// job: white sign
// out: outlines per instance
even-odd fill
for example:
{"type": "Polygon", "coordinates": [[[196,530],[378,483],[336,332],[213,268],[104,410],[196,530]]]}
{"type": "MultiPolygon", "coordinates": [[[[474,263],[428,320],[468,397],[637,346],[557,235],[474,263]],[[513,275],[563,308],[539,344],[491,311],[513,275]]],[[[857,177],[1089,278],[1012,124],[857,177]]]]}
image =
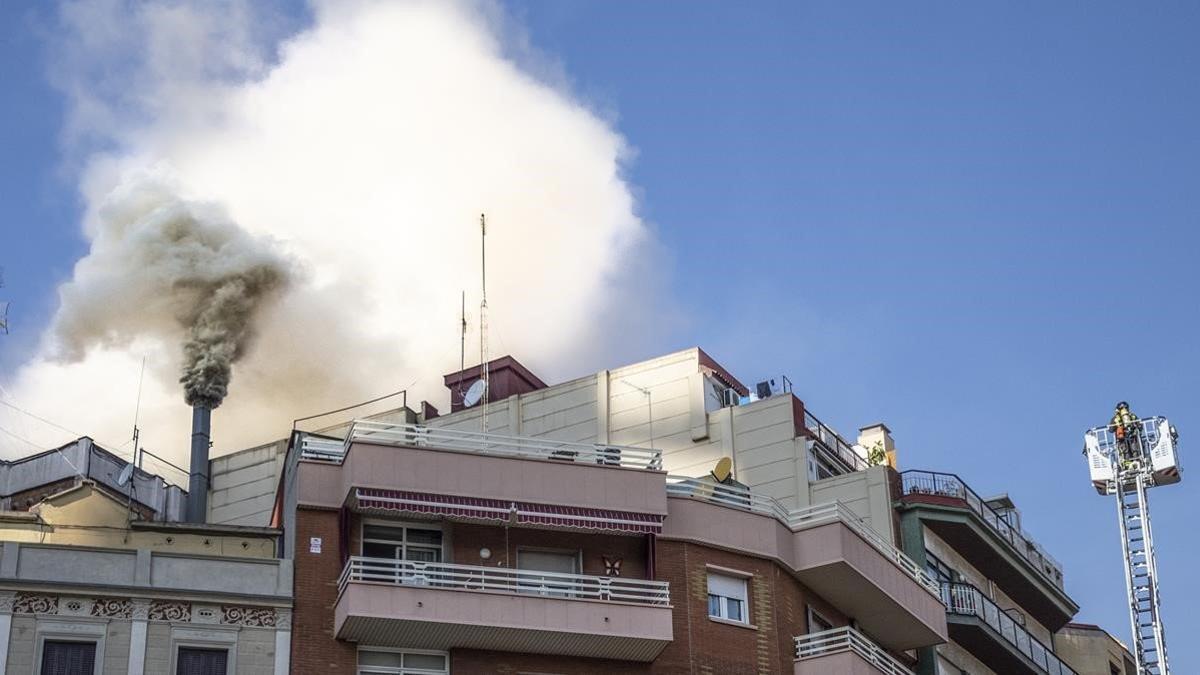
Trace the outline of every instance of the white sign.
{"type": "Polygon", "coordinates": [[[318,537],[311,537],[310,540],[310,553],[320,554],[322,549],[322,538],[318,537]]]}

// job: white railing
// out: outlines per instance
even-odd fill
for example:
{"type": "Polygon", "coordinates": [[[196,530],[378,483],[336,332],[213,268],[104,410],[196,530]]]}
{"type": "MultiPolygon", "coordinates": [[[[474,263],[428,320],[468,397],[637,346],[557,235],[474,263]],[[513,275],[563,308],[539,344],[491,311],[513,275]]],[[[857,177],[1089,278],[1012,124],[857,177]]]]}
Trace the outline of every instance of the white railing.
{"type": "Polygon", "coordinates": [[[512,593],[567,599],[582,599],[656,606],[670,605],[668,582],[502,568],[364,557],[350,557],[339,579],[339,593],[351,582],[365,582],[466,591],[512,593]]]}
{"type": "Polygon", "coordinates": [[[438,449],[494,456],[518,457],[653,470],[662,470],[662,453],[658,450],[636,447],[549,440],[537,438],[508,436],[411,424],[398,424],[356,420],[352,425],[345,441],[331,443],[326,439],[319,439],[309,444],[310,437],[305,437],[301,447],[303,458],[339,461],[351,443],[357,442],[438,449]]]}
{"type": "Polygon", "coordinates": [[[981,620],[1003,639],[1027,657],[1047,675],[1076,675],[1075,671],[1057,658],[1050,649],[1044,645],[978,589],[970,584],[960,583],[943,583],[941,587],[943,601],[947,608],[948,613],[975,617],[981,620]]]}
{"type": "Polygon", "coordinates": [[[715,503],[727,507],[741,509],[772,516],[795,532],[833,522],[843,523],[870,544],[933,595],[940,597],[940,586],[922,568],[868,525],[846,505],[837,501],[814,505],[797,509],[788,509],[776,500],[741,487],[729,486],[686,477],[667,476],[667,495],[691,498],[715,503]]]}
{"type": "Polygon", "coordinates": [[[838,653],[853,652],[876,668],[879,672],[889,675],[913,675],[912,671],[864,635],[851,627],[841,627],[815,633],[808,634],[795,638],[796,650],[796,659],[801,661],[838,653]]]}
{"type": "Polygon", "coordinates": [[[301,439],[301,456],[306,459],[311,459],[340,462],[344,456],[345,450],[345,444],[343,440],[310,435],[306,434],[301,439]]]}

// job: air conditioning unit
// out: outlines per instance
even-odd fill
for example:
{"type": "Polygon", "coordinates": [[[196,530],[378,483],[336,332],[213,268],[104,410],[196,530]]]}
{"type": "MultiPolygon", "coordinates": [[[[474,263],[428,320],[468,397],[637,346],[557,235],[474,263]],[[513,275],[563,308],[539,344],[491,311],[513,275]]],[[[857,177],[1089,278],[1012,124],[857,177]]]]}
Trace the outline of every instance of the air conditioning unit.
{"type": "Polygon", "coordinates": [[[726,388],[722,393],[721,403],[723,407],[735,407],[740,405],[741,397],[738,391],[732,388],[726,388]]]}
{"type": "Polygon", "coordinates": [[[758,399],[764,399],[768,398],[774,394],[779,392],[779,387],[775,379],[771,379],[757,383],[755,389],[758,399]]]}

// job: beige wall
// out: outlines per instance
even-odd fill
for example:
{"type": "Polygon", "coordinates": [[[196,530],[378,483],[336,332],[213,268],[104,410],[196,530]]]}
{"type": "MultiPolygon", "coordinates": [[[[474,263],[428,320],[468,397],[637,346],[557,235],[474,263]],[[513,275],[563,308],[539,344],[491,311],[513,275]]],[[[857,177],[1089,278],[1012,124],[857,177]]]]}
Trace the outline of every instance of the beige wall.
{"type": "Polygon", "coordinates": [[[269,525],[274,503],[274,497],[283,465],[287,446],[286,439],[212,459],[210,463],[211,487],[208,502],[209,513],[208,522],[214,523],[265,527],[269,525]]]}
{"type": "Polygon", "coordinates": [[[85,484],[50,497],[26,513],[11,513],[0,519],[0,540],[35,543],[126,549],[142,549],[185,554],[218,555],[259,558],[273,558],[275,554],[274,538],[260,535],[223,535],[210,532],[190,533],[176,529],[165,531],[130,530],[128,523],[129,513],[127,506],[89,484],[85,484]],[[41,520],[32,518],[29,514],[36,514],[41,520]]]}
{"type": "Polygon", "coordinates": [[[1004,675],[990,669],[964,649],[952,642],[937,646],[938,656],[938,670],[936,675],[961,675],[964,670],[971,675],[1004,675]]]}
{"type": "Polygon", "coordinates": [[[888,469],[882,465],[868,469],[810,483],[811,502],[815,504],[839,501],[846,505],[873,529],[890,542],[896,542],[894,514],[891,501],[888,469]]]}
{"type": "Polygon", "coordinates": [[[1077,628],[1068,625],[1056,635],[1058,656],[1081,674],[1096,673],[1100,675],[1109,675],[1111,666],[1117,666],[1120,672],[1134,675],[1134,671],[1125,669],[1126,665],[1133,666],[1132,657],[1114,638],[1105,631],[1087,628],[1077,628]]]}

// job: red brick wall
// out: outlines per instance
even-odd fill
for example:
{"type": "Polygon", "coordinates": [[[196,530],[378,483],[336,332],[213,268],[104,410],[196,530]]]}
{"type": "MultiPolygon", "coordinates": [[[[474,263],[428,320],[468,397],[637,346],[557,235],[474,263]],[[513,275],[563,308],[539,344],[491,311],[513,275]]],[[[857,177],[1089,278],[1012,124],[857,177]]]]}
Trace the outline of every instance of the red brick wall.
{"type": "Polygon", "coordinates": [[[300,509],[296,513],[296,558],[294,568],[294,601],[292,655],[292,672],[296,675],[354,675],[356,667],[356,647],[352,644],[336,640],[333,635],[333,613],[337,595],[337,580],[343,568],[338,545],[338,512],[300,509]],[[322,549],[320,554],[309,553],[310,537],[321,537],[322,549]]]}
{"type": "Polygon", "coordinates": [[[728,675],[789,672],[794,658],[794,637],[806,632],[806,608],[810,602],[826,619],[843,626],[847,619],[772,562],[691,543],[660,540],[657,544],[657,578],[671,583],[674,640],[655,661],[653,673],[708,673],[728,675]],[[708,617],[707,600],[708,564],[752,574],[749,583],[751,628],[713,621],[708,617]]]}
{"type": "Polygon", "coordinates": [[[504,527],[456,523],[446,523],[452,544],[451,559],[456,564],[516,567],[518,548],[525,547],[583,551],[582,574],[604,576],[603,557],[621,558],[621,577],[646,579],[647,545],[645,536],[625,536],[517,528],[509,528],[507,536],[504,527]],[[479,550],[485,547],[491,550],[491,560],[484,561],[479,556],[479,550]]]}

